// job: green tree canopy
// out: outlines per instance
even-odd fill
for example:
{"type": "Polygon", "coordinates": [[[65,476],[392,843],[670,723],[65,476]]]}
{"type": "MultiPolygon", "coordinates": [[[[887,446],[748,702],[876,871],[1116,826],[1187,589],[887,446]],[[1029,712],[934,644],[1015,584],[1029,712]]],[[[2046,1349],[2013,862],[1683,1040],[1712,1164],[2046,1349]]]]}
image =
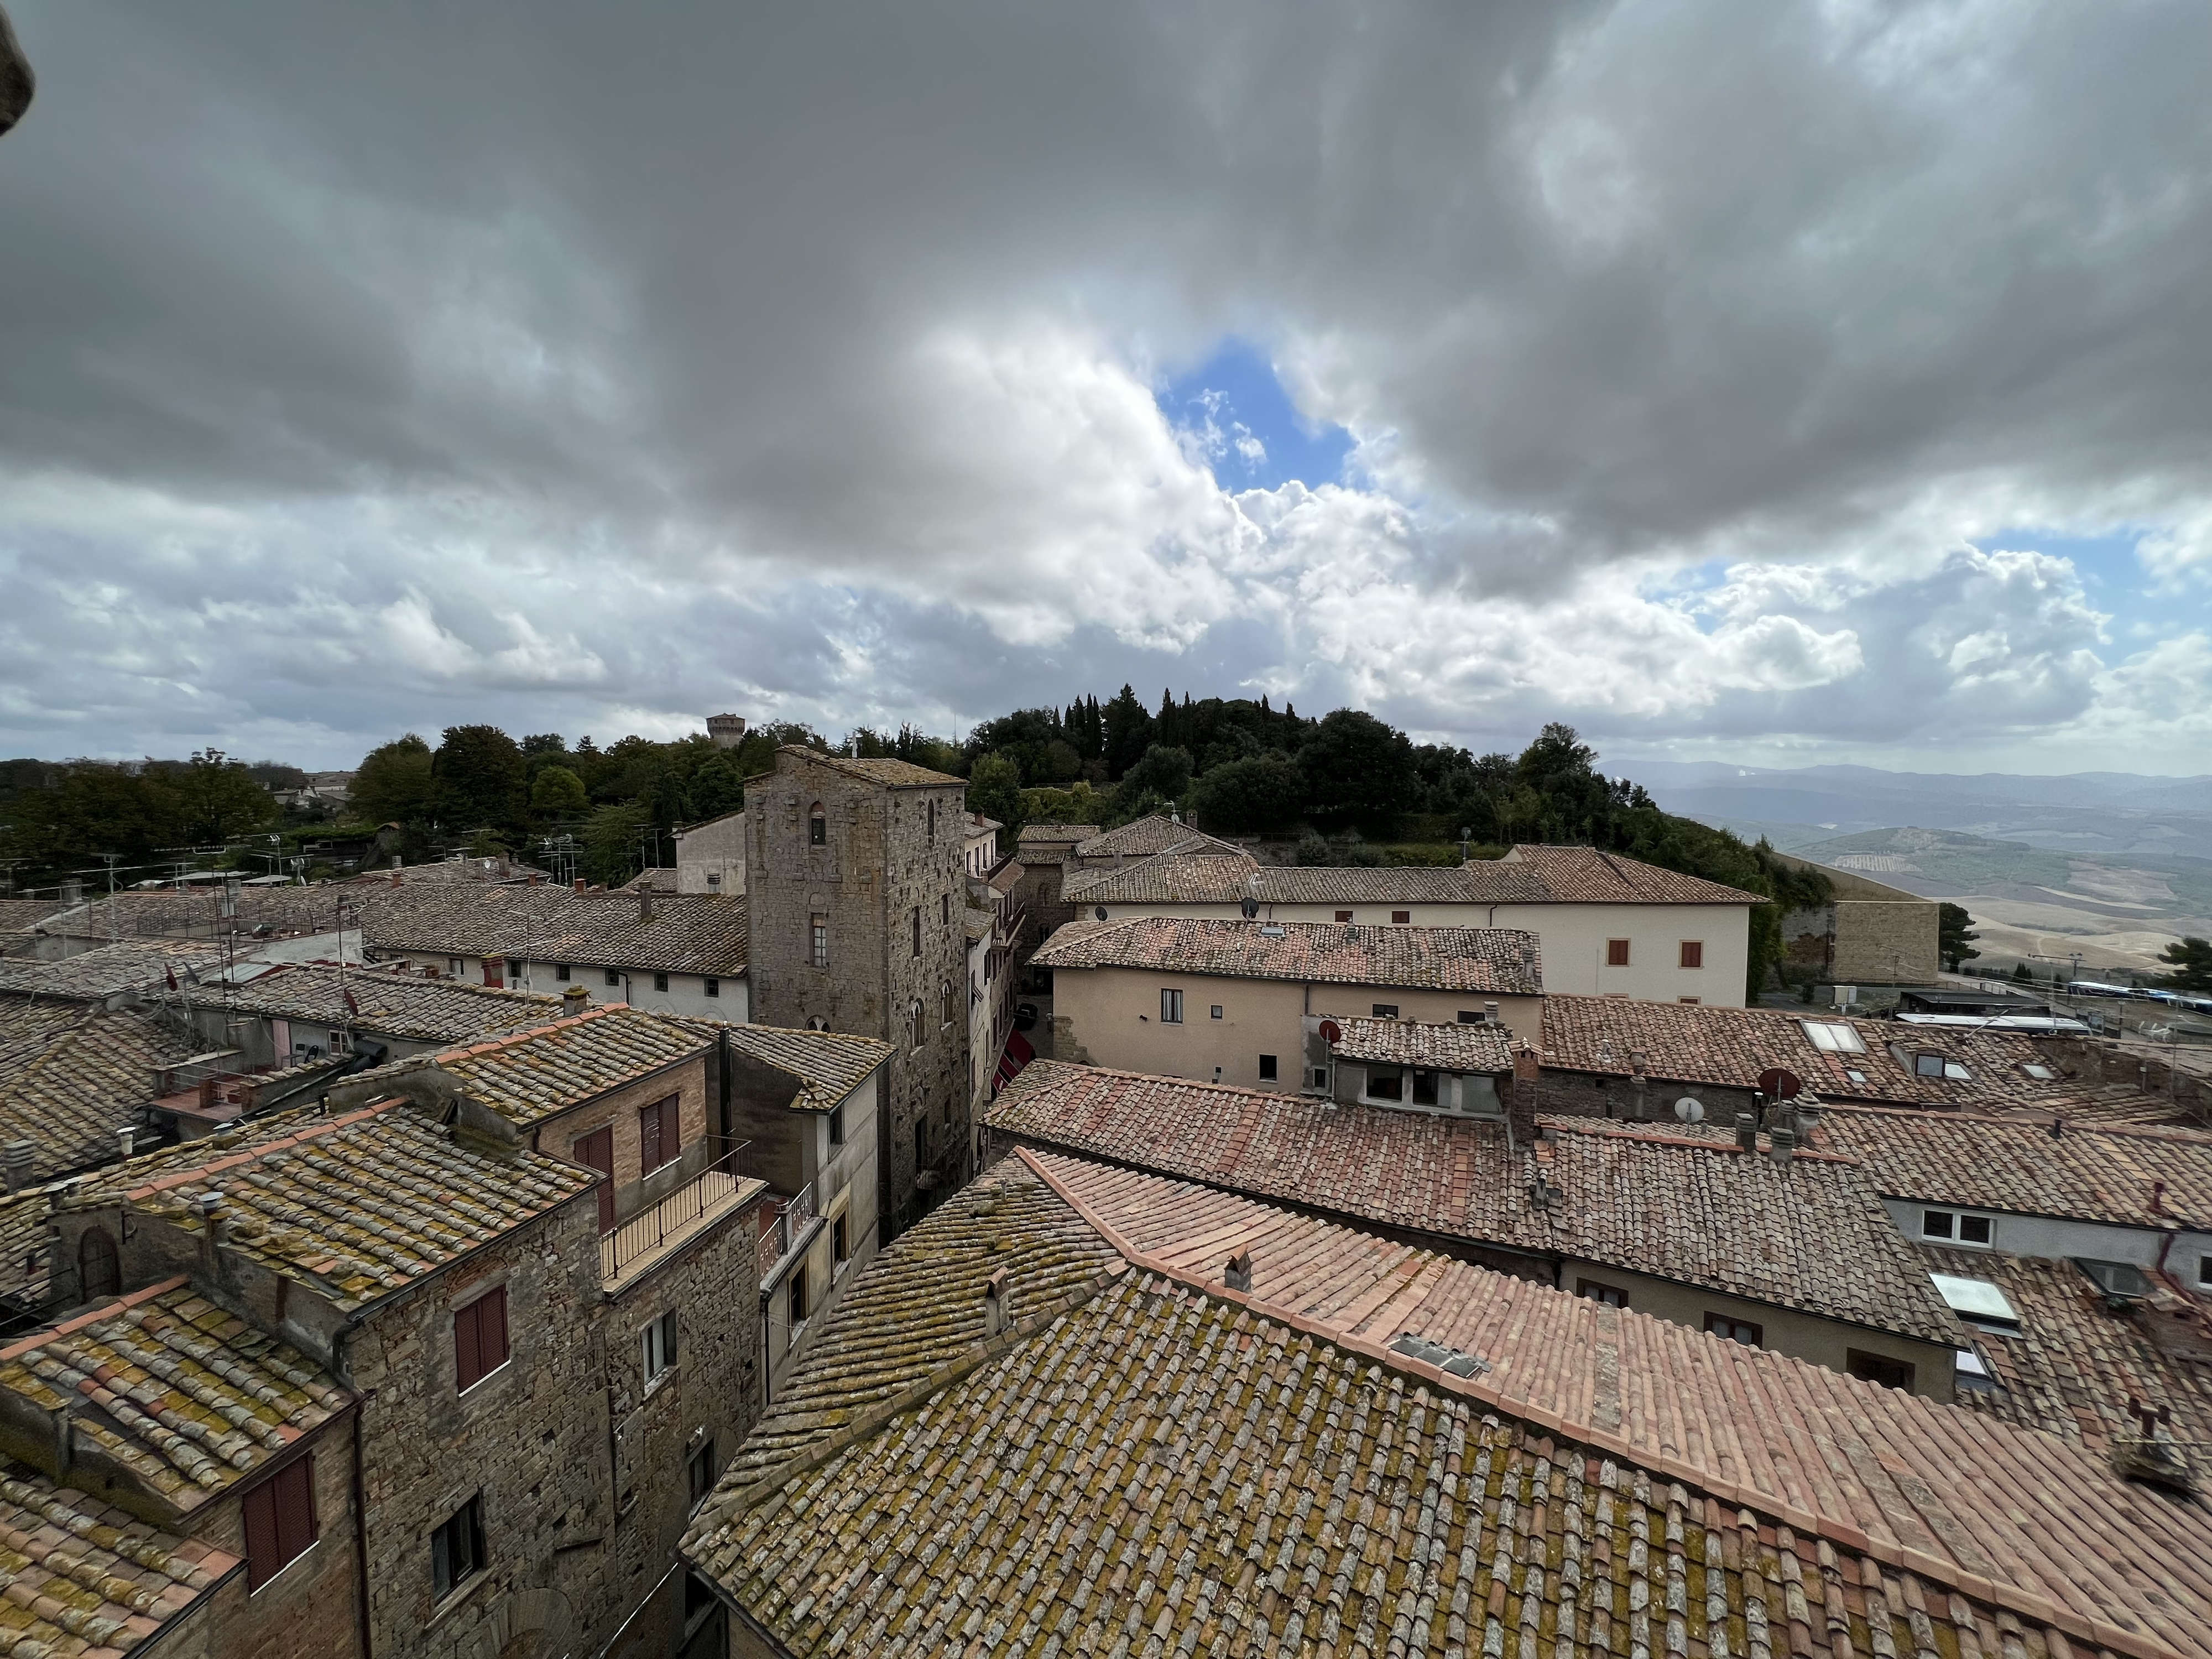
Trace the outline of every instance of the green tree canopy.
{"type": "Polygon", "coordinates": [[[1970,930],[1972,918],[1964,907],[1946,901],[1939,906],[1939,956],[1950,972],[1957,973],[1964,961],[1978,957],[1981,953],[1972,945],[1979,936],[1970,930]]]}
{"type": "Polygon", "coordinates": [[[2174,969],[2163,983],[2172,988],[2196,992],[2212,992],[2212,940],[2190,935],[2164,948],[2158,959],[2174,969]]]}
{"type": "Polygon", "coordinates": [[[500,728],[487,724],[447,727],[432,759],[432,811],[447,831],[469,831],[487,826],[519,837],[526,832],[527,769],[520,746],[500,728]]]}
{"type": "Polygon", "coordinates": [[[184,767],[169,769],[169,781],[177,799],[180,827],[193,842],[218,843],[265,828],[278,818],[281,812],[272,795],[255,781],[247,765],[227,759],[221,750],[211,749],[194,753],[184,767]]]}
{"type": "Polygon", "coordinates": [[[1401,817],[1416,805],[1417,777],[1412,747],[1406,736],[1363,710],[1339,709],[1323,718],[1306,738],[1297,760],[1304,781],[1307,809],[1318,825],[1328,830],[1356,827],[1370,836],[1392,834],[1401,817]]]}
{"type": "Polygon", "coordinates": [[[411,732],[371,750],[361,762],[349,792],[349,809],[356,817],[371,823],[420,822],[428,817],[432,787],[433,754],[429,745],[419,736],[411,732]]]}
{"type": "Polygon", "coordinates": [[[1299,817],[1304,801],[1304,780],[1297,764],[1286,755],[1271,753],[1224,762],[1205,773],[1191,788],[1190,801],[1198,820],[1207,830],[1223,834],[1269,834],[1288,830],[1299,817]]]}
{"type": "Polygon", "coordinates": [[[1138,799],[1149,793],[1163,802],[1181,801],[1191,787],[1194,762],[1188,750],[1175,746],[1154,744],[1123,774],[1119,793],[1133,805],[1138,799]]]}
{"type": "Polygon", "coordinates": [[[994,753],[975,760],[970,771],[965,798],[967,810],[997,821],[1003,826],[999,834],[1000,851],[1012,849],[1024,818],[1021,767],[1012,756],[994,753]]]}
{"type": "Polygon", "coordinates": [[[531,787],[530,806],[532,816],[543,823],[570,822],[584,817],[591,809],[588,795],[580,777],[564,766],[548,765],[538,771],[531,787]]]}

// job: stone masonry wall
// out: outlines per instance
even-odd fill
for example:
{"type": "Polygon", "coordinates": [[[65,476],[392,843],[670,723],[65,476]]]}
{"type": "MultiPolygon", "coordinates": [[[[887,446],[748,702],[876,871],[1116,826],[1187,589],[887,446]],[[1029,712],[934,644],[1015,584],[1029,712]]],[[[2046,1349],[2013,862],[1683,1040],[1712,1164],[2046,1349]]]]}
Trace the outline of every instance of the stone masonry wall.
{"type": "Polygon", "coordinates": [[[748,817],[752,827],[748,878],[754,1018],[763,1024],[800,1028],[818,1018],[830,1030],[878,1037],[894,1047],[880,1098],[879,1202],[886,1239],[921,1212],[916,1176],[926,1164],[939,1170],[941,1188],[959,1184],[969,1139],[963,787],[889,788],[786,749],[775,773],[748,786],[748,817]],[[829,916],[828,966],[812,965],[811,916],[829,916]],[[823,806],[827,842],[818,848],[808,840],[812,806],[823,806]],[[919,916],[921,951],[914,951],[914,922],[919,916]],[[942,1018],[949,998],[954,1018],[942,1018]]]}
{"type": "Polygon", "coordinates": [[[428,1280],[395,1304],[373,1310],[345,1349],[350,1382],[362,1394],[362,1425],[373,1650],[379,1654],[497,1654],[519,1635],[541,1629],[544,1651],[595,1650],[626,1611],[621,1599],[647,1588],[618,1583],[608,1569],[609,1542],[616,1523],[598,1313],[600,1295],[596,1207],[588,1192],[428,1280]],[[456,1389],[453,1311],[496,1285],[507,1289],[510,1362],[463,1395],[456,1389]],[[433,1601],[432,1532],[477,1493],[482,1497],[489,1570],[441,1601],[433,1601]]]}

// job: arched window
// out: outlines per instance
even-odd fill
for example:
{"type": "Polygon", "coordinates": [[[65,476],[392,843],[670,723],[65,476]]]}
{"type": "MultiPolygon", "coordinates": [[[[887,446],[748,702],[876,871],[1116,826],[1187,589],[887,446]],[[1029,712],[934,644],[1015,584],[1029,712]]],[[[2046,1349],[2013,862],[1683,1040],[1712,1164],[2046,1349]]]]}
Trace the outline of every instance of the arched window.
{"type": "Polygon", "coordinates": [[[805,1024],[805,1029],[815,1031],[828,1031],[829,1026],[826,1018],[819,1016],[808,1017],[805,1024]]]}
{"type": "Polygon", "coordinates": [[[926,1033],[924,1004],[917,997],[910,1001],[910,1018],[912,1027],[912,1047],[917,1051],[924,1046],[926,1033]]]}
{"type": "Polygon", "coordinates": [[[810,807],[808,835],[810,846],[826,846],[826,814],[823,804],[817,801],[810,807]]]}
{"type": "Polygon", "coordinates": [[[120,1292],[120,1276],[118,1255],[115,1239],[103,1227],[93,1226],[80,1236],[79,1266],[81,1296],[87,1300],[112,1297],[120,1292]]]}

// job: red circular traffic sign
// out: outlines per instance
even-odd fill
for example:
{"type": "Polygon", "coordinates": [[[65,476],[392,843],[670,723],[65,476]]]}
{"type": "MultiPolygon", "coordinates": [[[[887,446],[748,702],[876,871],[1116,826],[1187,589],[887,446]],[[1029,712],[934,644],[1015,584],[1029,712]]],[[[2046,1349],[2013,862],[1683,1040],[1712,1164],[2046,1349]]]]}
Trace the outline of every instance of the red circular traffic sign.
{"type": "Polygon", "coordinates": [[[1759,1091],[1772,1099],[1795,1099],[1802,1089],[1802,1080],[1784,1067],[1769,1067],[1759,1075],[1757,1084],[1759,1091]]]}

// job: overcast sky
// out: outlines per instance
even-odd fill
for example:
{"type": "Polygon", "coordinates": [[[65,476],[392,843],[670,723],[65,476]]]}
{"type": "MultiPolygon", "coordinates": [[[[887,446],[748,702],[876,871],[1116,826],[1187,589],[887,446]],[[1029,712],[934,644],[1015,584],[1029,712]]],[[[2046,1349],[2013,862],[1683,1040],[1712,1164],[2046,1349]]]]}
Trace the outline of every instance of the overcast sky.
{"type": "Polygon", "coordinates": [[[1346,5],[705,6],[8,1],[40,90],[0,161],[0,753],[139,755],[201,747],[339,766],[397,732],[488,718],[519,732],[676,737],[714,713],[952,730],[1005,709],[1120,686],[1364,706],[1422,735],[1492,749],[1566,719],[1605,753],[1930,769],[2212,771],[2212,9],[2177,3],[1346,5]]]}

